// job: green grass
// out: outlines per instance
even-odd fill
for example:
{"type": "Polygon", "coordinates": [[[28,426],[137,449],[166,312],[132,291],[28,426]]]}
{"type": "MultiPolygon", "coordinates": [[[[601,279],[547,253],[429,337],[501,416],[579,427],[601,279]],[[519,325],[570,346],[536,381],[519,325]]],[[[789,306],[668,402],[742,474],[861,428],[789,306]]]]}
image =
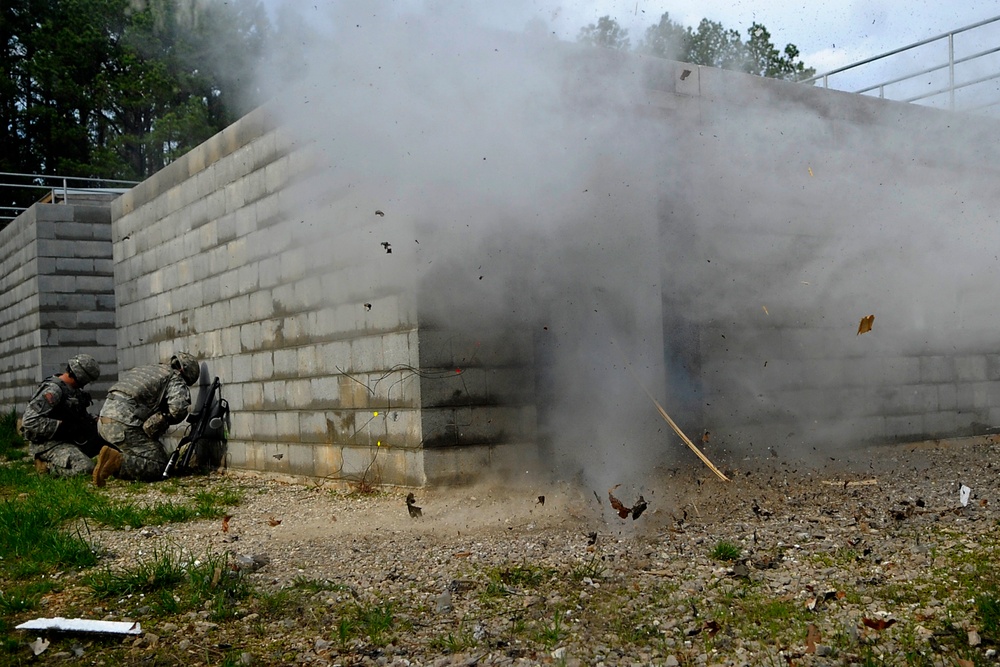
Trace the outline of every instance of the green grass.
{"type": "Polygon", "coordinates": [[[596,556],[592,556],[590,560],[580,564],[573,568],[571,572],[571,576],[574,581],[580,582],[588,578],[592,580],[596,580],[602,578],[606,570],[605,565],[596,556]]]}
{"type": "Polygon", "coordinates": [[[196,495],[192,503],[172,502],[144,504],[133,500],[113,499],[106,492],[95,489],[86,477],[59,478],[37,475],[32,467],[23,461],[0,466],[0,576],[18,579],[63,568],[83,568],[93,566],[97,561],[97,556],[86,538],[87,524],[92,522],[114,528],[134,527],[222,517],[227,507],[239,501],[239,494],[227,492],[202,492],[196,495]],[[72,521],[80,521],[76,528],[67,528],[72,521]]]}
{"type": "Polygon", "coordinates": [[[710,557],[716,560],[723,561],[734,561],[738,559],[742,552],[742,548],[738,545],[724,540],[717,542],[710,553],[710,557]]]}
{"type": "Polygon", "coordinates": [[[342,647],[346,647],[354,640],[364,640],[376,646],[383,646],[391,642],[397,631],[408,629],[408,624],[398,622],[395,613],[395,608],[392,602],[382,602],[362,603],[354,602],[344,608],[335,625],[335,638],[342,647]]]}
{"type": "Polygon", "coordinates": [[[120,598],[134,595],[155,593],[161,590],[173,590],[186,580],[185,564],[171,552],[159,553],[127,570],[115,571],[107,567],[91,573],[83,579],[84,584],[90,588],[95,597],[101,599],[120,598]]]}
{"type": "Polygon", "coordinates": [[[230,568],[226,556],[210,554],[202,558],[183,558],[176,552],[162,551],[128,568],[118,570],[107,567],[90,572],[81,580],[98,600],[109,600],[135,598],[145,600],[155,614],[170,615],[194,609],[208,609],[212,621],[226,620],[237,616],[237,603],[253,595],[255,591],[244,577],[230,568]]]}
{"type": "Polygon", "coordinates": [[[17,415],[16,410],[12,409],[9,411],[0,415],[0,459],[13,461],[22,459],[28,456],[25,441],[17,434],[16,427],[17,415]]]}
{"type": "Polygon", "coordinates": [[[558,609],[554,612],[551,621],[542,621],[536,630],[535,636],[535,640],[544,646],[549,649],[553,648],[568,634],[563,624],[564,612],[558,609]]]}
{"type": "Polygon", "coordinates": [[[0,614],[6,616],[36,609],[43,595],[52,591],[57,588],[56,584],[50,580],[39,580],[10,586],[0,593],[0,614]]]}

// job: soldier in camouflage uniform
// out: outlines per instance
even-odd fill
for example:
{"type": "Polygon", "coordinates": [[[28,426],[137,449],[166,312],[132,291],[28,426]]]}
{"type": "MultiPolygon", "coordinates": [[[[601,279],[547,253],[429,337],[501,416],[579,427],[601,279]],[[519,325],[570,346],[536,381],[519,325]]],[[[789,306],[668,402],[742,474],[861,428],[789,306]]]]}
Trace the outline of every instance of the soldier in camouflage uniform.
{"type": "Polygon", "coordinates": [[[111,446],[102,449],[93,472],[93,481],[96,486],[104,486],[109,477],[114,476],[122,479],[152,481],[162,479],[168,457],[159,439],[169,426],[183,421],[189,412],[191,404],[190,386],[196,382],[200,374],[199,364],[193,356],[184,352],[179,352],[171,358],[170,363],[140,367],[125,372],[109,390],[107,399],[101,411],[98,427],[99,433],[111,446]]]}
{"type": "Polygon", "coordinates": [[[47,471],[60,476],[91,474],[95,465],[92,460],[106,443],[98,436],[95,416],[88,413],[87,409],[92,403],[90,395],[82,389],[85,385],[98,379],[100,375],[99,363],[89,354],[79,354],[70,359],[64,372],[44,380],[28,404],[21,419],[21,433],[29,444],[29,452],[34,457],[36,468],[40,473],[47,471]]]}

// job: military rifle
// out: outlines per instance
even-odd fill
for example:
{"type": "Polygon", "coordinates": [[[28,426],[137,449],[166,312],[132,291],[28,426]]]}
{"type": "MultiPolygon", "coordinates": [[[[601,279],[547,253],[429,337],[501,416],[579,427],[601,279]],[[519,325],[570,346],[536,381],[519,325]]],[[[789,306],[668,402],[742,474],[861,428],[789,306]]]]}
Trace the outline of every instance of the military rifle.
{"type": "Polygon", "coordinates": [[[225,428],[229,413],[228,402],[221,397],[221,381],[216,376],[206,398],[202,403],[199,410],[188,415],[189,431],[181,440],[176,448],[171,454],[163,473],[165,479],[173,472],[179,470],[188,470],[193,459],[205,440],[226,440],[225,428]]]}

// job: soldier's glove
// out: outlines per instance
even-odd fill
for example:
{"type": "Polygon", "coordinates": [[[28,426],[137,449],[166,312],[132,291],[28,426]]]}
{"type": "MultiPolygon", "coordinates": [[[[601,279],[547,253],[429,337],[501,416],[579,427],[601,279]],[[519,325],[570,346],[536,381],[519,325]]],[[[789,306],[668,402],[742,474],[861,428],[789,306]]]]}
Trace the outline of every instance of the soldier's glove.
{"type": "Polygon", "coordinates": [[[166,416],[162,413],[154,413],[142,425],[143,431],[152,439],[156,440],[166,431],[169,426],[166,416]]]}

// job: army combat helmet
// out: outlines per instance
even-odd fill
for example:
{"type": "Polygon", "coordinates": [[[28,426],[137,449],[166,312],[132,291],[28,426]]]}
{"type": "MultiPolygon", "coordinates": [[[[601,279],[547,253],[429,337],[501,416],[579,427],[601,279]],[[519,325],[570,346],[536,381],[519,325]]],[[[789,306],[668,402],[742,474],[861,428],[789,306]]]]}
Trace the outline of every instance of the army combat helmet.
{"type": "Polygon", "coordinates": [[[200,375],[200,367],[198,362],[192,354],[185,352],[178,352],[170,359],[170,364],[172,368],[179,370],[182,377],[187,385],[190,386],[197,382],[200,375]]]}
{"type": "Polygon", "coordinates": [[[81,353],[70,358],[67,363],[68,369],[71,374],[76,380],[78,385],[82,387],[91,382],[98,380],[100,376],[100,367],[97,361],[90,354],[81,353]]]}

